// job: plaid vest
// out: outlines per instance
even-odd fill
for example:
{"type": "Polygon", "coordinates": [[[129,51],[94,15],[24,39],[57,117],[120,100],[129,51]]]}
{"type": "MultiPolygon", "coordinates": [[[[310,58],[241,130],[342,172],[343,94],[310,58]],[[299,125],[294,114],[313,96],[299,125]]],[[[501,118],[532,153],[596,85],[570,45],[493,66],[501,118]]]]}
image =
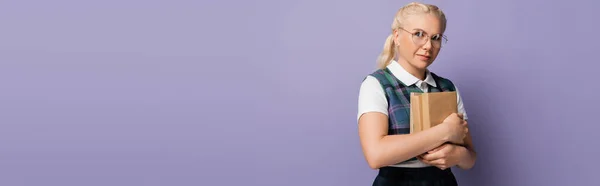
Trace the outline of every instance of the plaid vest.
{"type": "MultiPolygon", "coordinates": [[[[380,69],[370,75],[374,77],[379,81],[385,93],[388,104],[388,135],[399,134],[406,134],[410,133],[410,94],[413,92],[417,92],[421,93],[424,92],[414,84],[410,86],[407,86],[399,80],[390,72],[388,68],[380,69]]],[[[454,85],[450,80],[438,76],[431,72],[432,77],[436,83],[436,87],[428,86],[428,92],[456,91],[454,85]]]]}
{"type": "MultiPolygon", "coordinates": [[[[388,135],[401,134],[410,134],[410,96],[411,92],[417,92],[422,93],[423,91],[414,84],[410,86],[407,86],[399,80],[390,72],[388,68],[380,69],[370,75],[374,77],[379,81],[385,93],[388,104],[388,135]]],[[[428,92],[456,91],[454,85],[450,80],[438,76],[432,72],[430,73],[436,83],[436,87],[428,86],[428,92]]],[[[418,159],[414,157],[412,158],[405,161],[413,161],[418,159]]]]}

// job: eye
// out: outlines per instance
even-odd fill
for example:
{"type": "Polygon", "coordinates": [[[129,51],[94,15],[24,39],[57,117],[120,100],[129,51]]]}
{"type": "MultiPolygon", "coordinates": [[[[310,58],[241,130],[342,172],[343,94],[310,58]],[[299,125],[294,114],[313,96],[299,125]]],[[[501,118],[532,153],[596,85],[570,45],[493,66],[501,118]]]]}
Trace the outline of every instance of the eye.
{"type": "Polygon", "coordinates": [[[435,35],[431,37],[432,40],[436,40],[437,41],[442,39],[442,36],[438,34],[435,35]]]}
{"type": "Polygon", "coordinates": [[[413,34],[416,36],[421,37],[425,36],[424,35],[424,32],[423,31],[419,31],[413,34]]]}

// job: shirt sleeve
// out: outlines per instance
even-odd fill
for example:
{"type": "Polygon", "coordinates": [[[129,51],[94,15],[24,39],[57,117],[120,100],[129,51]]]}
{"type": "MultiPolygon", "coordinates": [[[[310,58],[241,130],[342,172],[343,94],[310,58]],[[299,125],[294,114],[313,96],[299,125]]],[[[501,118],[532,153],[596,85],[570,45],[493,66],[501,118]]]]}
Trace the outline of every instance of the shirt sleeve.
{"type": "Polygon", "coordinates": [[[458,109],[457,107],[458,112],[463,114],[463,119],[466,120],[468,119],[467,113],[463,103],[463,101],[460,94],[458,89],[455,84],[455,88],[457,95],[457,105],[458,109]]]}
{"type": "Polygon", "coordinates": [[[367,76],[367,77],[362,83],[360,87],[358,102],[358,107],[357,122],[363,114],[369,112],[379,112],[388,115],[388,103],[384,92],[379,82],[375,77],[371,76],[367,76]]]}

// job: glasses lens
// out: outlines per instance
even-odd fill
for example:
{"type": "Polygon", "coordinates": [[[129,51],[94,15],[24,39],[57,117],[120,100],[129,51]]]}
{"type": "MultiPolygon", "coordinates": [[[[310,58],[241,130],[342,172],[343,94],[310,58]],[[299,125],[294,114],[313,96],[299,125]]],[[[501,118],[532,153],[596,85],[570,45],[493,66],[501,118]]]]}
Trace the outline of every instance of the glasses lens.
{"type": "Polygon", "coordinates": [[[416,45],[421,46],[425,44],[428,40],[429,38],[431,41],[431,45],[436,48],[441,48],[445,43],[446,45],[447,40],[445,37],[439,36],[434,36],[433,39],[430,38],[424,35],[420,36],[421,35],[413,35],[412,37],[413,41],[416,45]]]}
{"type": "Polygon", "coordinates": [[[443,39],[438,39],[440,40],[432,40],[432,45],[436,48],[441,48],[442,43],[443,39]]]}
{"type": "Polygon", "coordinates": [[[445,36],[440,36],[440,38],[438,40],[438,48],[440,48],[444,46],[447,42],[447,40],[445,36]]]}
{"type": "Polygon", "coordinates": [[[422,35],[418,35],[416,34],[412,36],[413,41],[417,46],[421,46],[426,43],[427,40],[425,36],[422,35]]]}

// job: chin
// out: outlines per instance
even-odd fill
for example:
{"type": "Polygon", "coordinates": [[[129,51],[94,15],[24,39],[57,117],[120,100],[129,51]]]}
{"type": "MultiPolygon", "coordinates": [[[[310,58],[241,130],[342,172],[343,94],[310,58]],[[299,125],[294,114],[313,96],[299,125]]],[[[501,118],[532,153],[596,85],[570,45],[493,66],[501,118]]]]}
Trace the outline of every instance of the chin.
{"type": "Polygon", "coordinates": [[[431,62],[419,60],[416,60],[412,62],[413,67],[414,67],[418,69],[424,70],[428,68],[428,67],[431,63],[431,62]]]}

